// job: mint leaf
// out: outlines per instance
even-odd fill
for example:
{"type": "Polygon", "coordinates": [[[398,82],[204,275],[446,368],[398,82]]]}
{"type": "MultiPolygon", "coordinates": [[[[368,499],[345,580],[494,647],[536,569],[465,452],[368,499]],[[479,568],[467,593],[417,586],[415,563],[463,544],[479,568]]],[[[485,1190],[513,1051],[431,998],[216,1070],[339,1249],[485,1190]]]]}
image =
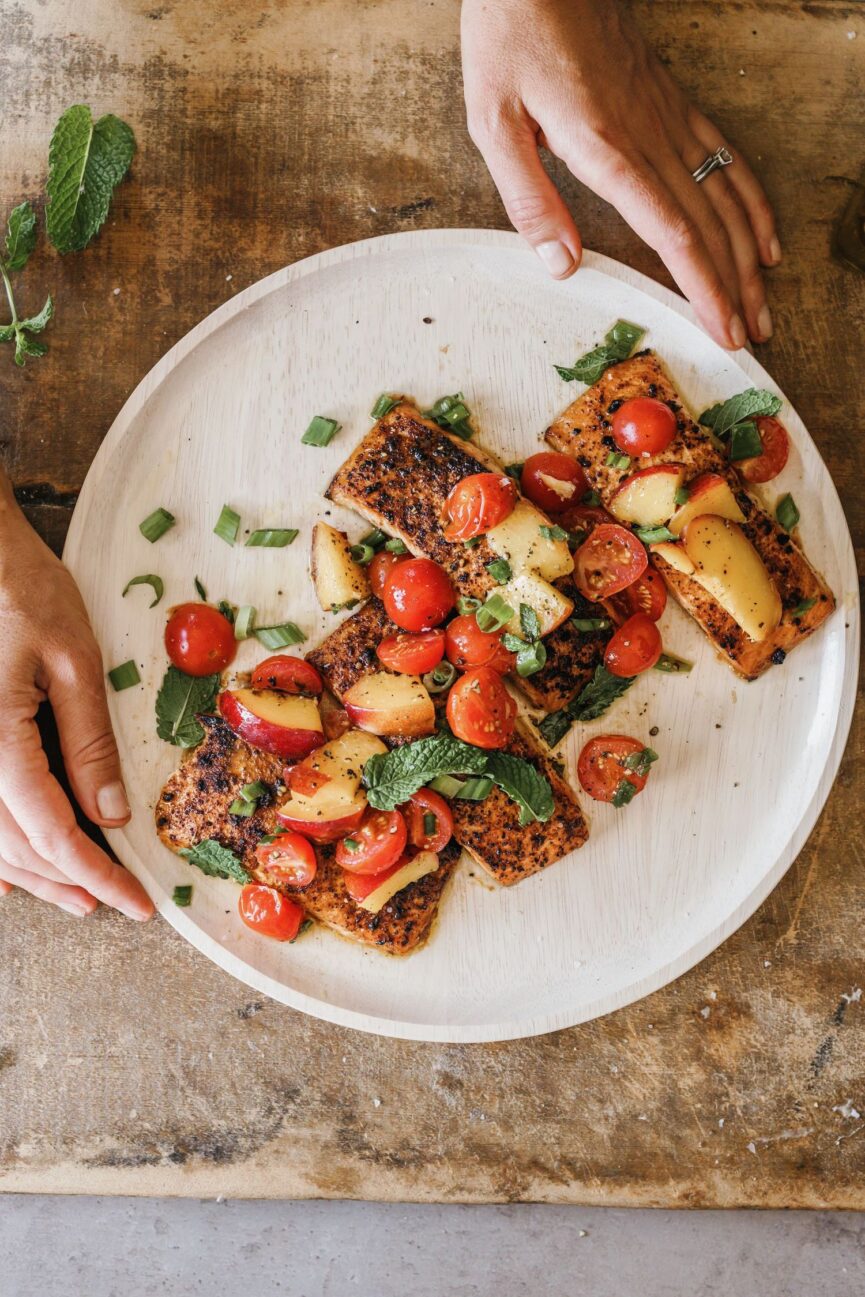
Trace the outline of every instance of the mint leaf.
{"type": "Polygon", "coordinates": [[[43,307],[37,315],[26,319],[20,322],[20,328],[28,330],[32,332],[39,332],[43,331],[53,316],[54,310],[52,297],[49,295],[43,307]]]}
{"type": "Polygon", "coordinates": [[[364,778],[369,804],[378,809],[391,810],[409,799],[412,794],[438,776],[445,774],[481,775],[486,772],[487,757],[484,751],[467,744],[449,734],[438,734],[403,746],[385,754],[375,754],[364,765],[364,778]]]}
{"type": "Polygon", "coordinates": [[[520,603],[519,612],[521,629],[527,640],[532,641],[539,639],[541,634],[541,628],[539,619],[537,614],[531,606],[524,603],[520,603]]]}
{"type": "Polygon", "coordinates": [[[251,876],[234,853],[214,839],[206,839],[192,847],[181,849],[179,854],[201,870],[206,875],[235,881],[241,885],[252,881],[251,876]]]}
{"type": "Polygon", "coordinates": [[[47,350],[46,344],[31,338],[19,328],[16,332],[15,339],[16,344],[15,355],[15,363],[20,366],[24,366],[26,357],[42,357],[47,350]]]}
{"type": "Polygon", "coordinates": [[[530,762],[505,752],[493,751],[487,754],[487,772],[509,797],[520,806],[520,824],[525,825],[535,821],[545,822],[552,816],[554,809],[552,787],[546,777],[542,776],[530,762]]]}
{"type": "Polygon", "coordinates": [[[157,733],[160,738],[174,745],[184,748],[195,747],[204,737],[204,730],[197,718],[197,714],[212,712],[220,682],[219,674],[202,677],[189,676],[171,665],[166,672],[156,700],[157,733]]]}
{"type": "Polygon", "coordinates": [[[5,242],[6,250],[5,263],[7,271],[14,272],[23,269],[35,247],[37,234],[36,227],[36,213],[28,200],[14,208],[9,217],[5,242]]]}
{"type": "Polygon", "coordinates": [[[46,227],[51,242],[60,253],[83,249],[97,233],[106,219],[113,192],[127,172],[136,148],[133,132],[129,126],[114,115],[106,115],[94,123],[89,107],[79,104],[71,107],[61,116],[54,130],[49,149],[49,173],[46,190],[49,201],[46,211],[46,227]]]}
{"type": "Polygon", "coordinates": [[[781,399],[765,389],[751,388],[705,410],[699,417],[699,423],[711,429],[719,439],[724,439],[736,425],[760,416],[777,414],[781,407],[781,399]]]}
{"type": "Polygon", "coordinates": [[[608,672],[602,663],[596,667],[592,680],[564,707],[548,714],[538,725],[539,732],[551,749],[562,741],[576,721],[586,722],[598,718],[633,684],[635,677],[617,677],[608,672]]]}
{"type": "Polygon", "coordinates": [[[628,358],[644,335],[644,330],[624,320],[618,320],[605,335],[603,343],[577,360],[572,367],[555,366],[560,377],[565,381],[580,381],[589,385],[598,380],[609,366],[628,358]]]}
{"type": "Polygon", "coordinates": [[[648,746],[639,751],[630,753],[624,760],[623,764],[626,770],[633,772],[639,776],[644,778],[648,775],[651,765],[659,759],[658,753],[648,746]]]}

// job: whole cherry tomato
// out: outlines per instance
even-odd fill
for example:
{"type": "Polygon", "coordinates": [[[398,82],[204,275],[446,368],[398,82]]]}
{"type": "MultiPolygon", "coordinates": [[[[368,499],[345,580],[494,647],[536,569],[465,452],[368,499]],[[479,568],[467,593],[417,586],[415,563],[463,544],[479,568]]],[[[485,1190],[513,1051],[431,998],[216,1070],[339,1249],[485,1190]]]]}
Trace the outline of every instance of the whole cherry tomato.
{"type": "Polygon", "coordinates": [[[626,401],[614,412],[612,420],[612,438],[621,451],[633,457],[658,454],[665,450],[675,438],[677,431],[676,416],[669,406],[656,398],[638,397],[626,401]]]}
{"type": "Polygon", "coordinates": [[[218,673],[225,669],[235,657],[237,645],[232,625],[223,615],[210,605],[201,603],[189,603],[178,606],[172,613],[166,626],[164,640],[167,653],[172,664],[187,675],[202,676],[218,673]]]}
{"type": "Polygon", "coordinates": [[[470,613],[457,616],[449,622],[445,630],[445,653],[451,664],[461,670],[472,669],[481,666],[488,666],[501,674],[509,674],[515,667],[516,657],[502,645],[502,631],[485,632],[481,630],[474,615],[470,613]]]}
{"type": "Polygon", "coordinates": [[[392,568],[386,579],[383,595],[385,609],[390,619],[402,629],[415,632],[431,629],[443,621],[455,604],[454,593],[448,576],[438,564],[427,558],[411,558],[392,568]]]}
{"type": "Polygon", "coordinates": [[[262,935],[281,941],[293,941],[297,936],[304,919],[304,911],[302,906],[273,888],[262,884],[247,884],[241,890],[238,902],[238,910],[245,925],[262,935]]]}

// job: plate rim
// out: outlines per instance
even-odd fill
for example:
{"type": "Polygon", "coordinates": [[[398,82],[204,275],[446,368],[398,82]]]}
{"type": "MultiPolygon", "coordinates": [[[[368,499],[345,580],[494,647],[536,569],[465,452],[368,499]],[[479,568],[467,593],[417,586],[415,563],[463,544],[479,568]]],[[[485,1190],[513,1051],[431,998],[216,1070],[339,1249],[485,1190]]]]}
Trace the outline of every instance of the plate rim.
{"type": "MultiPolygon", "coordinates": [[[[730,938],[756,911],[798,857],[829,797],[846,745],[855,705],[860,635],[860,607],[854,553],[849,528],[834,481],[807,427],[802,423],[805,435],[823,465],[835,505],[845,525],[837,547],[844,588],[854,594],[846,608],[845,659],[834,732],[827,759],[811,799],[775,861],[735,910],[701,939],[647,975],[614,992],[606,992],[575,1011],[562,1010],[515,1022],[436,1025],[362,1013],[305,994],[259,971],[199,927],[166,896],[156,901],[157,910],[181,936],[219,967],[253,989],[313,1017],[374,1035],[435,1043],[487,1043],[533,1037],[594,1020],[640,1000],[678,979],[730,938]]],[[[509,231],[466,228],[446,228],[386,234],[335,247],[294,262],[253,283],[209,313],[162,356],[130,393],[111,425],[93,459],[76,502],[63,551],[63,560],[74,573],[83,549],[85,515],[115,450],[133,421],[172,371],[207,339],[249,307],[294,282],[339,264],[404,248],[437,249],[464,246],[531,253],[519,234],[509,231]]],[[[679,295],[645,275],[605,255],[585,250],[582,265],[638,290],[700,328],[691,306],[679,295]]],[[[103,830],[112,848],[131,871],[159,892],[153,873],[126,840],[123,828],[103,830]]],[[[768,382],[795,411],[778,385],[749,351],[738,351],[735,360],[756,384],[768,382]]]]}

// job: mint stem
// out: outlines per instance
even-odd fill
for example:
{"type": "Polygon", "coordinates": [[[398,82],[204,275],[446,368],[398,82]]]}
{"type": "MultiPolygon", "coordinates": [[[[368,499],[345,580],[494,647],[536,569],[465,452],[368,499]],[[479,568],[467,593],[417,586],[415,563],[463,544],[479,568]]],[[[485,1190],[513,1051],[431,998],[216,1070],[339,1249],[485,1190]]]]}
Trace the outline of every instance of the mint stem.
{"type": "Polygon", "coordinates": [[[1,258],[0,261],[0,276],[2,276],[3,281],[12,316],[11,322],[17,334],[19,330],[19,322],[12,287],[6,267],[1,258]]]}

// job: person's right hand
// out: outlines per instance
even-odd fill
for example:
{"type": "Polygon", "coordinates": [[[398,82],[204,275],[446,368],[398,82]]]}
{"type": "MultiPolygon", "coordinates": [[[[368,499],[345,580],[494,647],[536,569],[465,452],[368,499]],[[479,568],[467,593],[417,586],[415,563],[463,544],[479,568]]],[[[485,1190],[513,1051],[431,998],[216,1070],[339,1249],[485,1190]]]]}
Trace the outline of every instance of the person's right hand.
{"type": "Polygon", "coordinates": [[[73,808],[49,770],[35,718],[39,704],[47,698],[55,713],[65,766],[77,800],[88,818],[103,826],[118,826],[129,820],[129,810],[107,707],[102,662],[81,597],[69,572],[36,535],[16,505],[7,481],[0,473],[0,671],[5,697],[0,715],[0,897],[16,886],[77,915],[89,914],[101,901],[140,921],[152,916],[153,905],[134,876],[113,861],[77,826],[73,808]]]}

